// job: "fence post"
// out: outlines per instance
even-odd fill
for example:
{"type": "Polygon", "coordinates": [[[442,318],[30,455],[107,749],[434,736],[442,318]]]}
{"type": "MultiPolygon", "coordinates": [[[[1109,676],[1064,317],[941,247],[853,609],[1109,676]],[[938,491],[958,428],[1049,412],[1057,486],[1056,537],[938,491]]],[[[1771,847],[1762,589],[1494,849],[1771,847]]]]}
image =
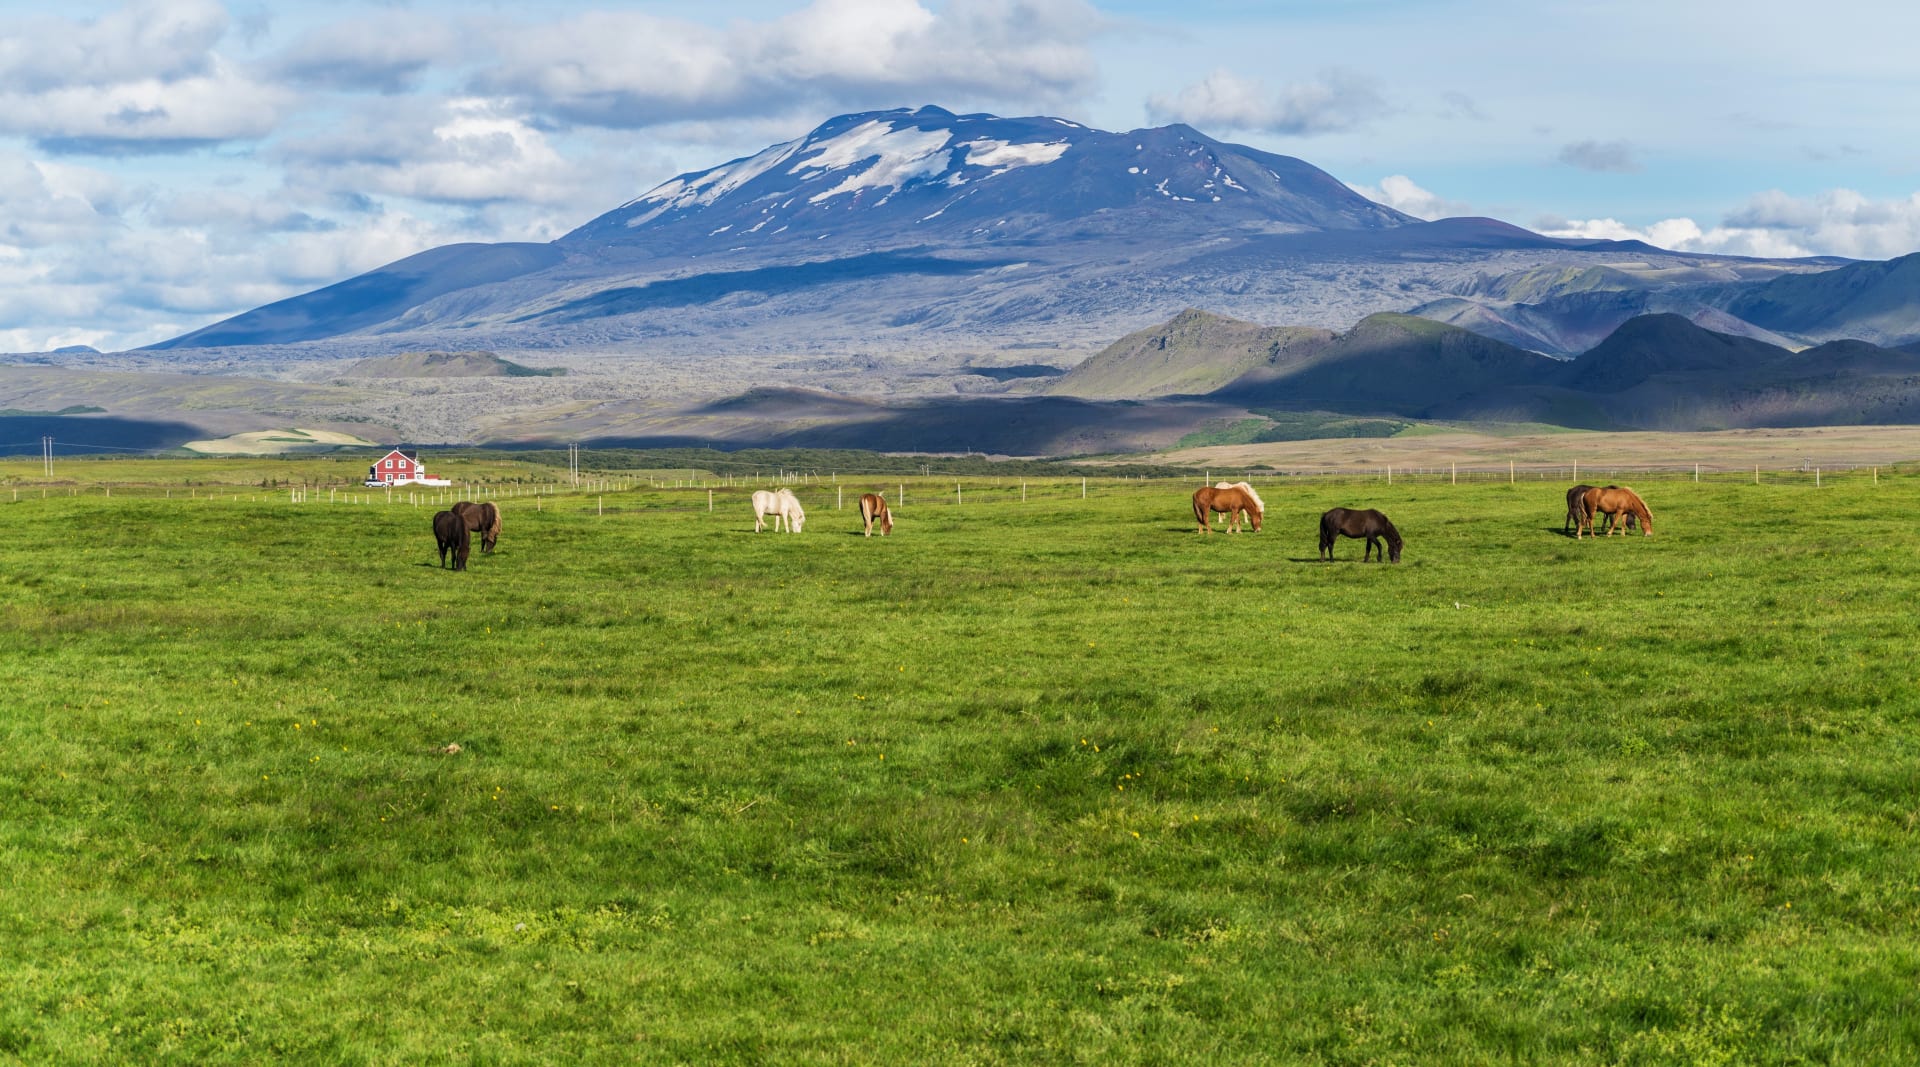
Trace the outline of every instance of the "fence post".
{"type": "Polygon", "coordinates": [[[708,489],[709,505],[709,512],[711,513],[714,509],[713,489],[708,489]]]}
{"type": "Polygon", "coordinates": [[[1821,469],[1816,466],[1816,488],[1819,488],[1821,484],[1821,469]]]}
{"type": "Polygon", "coordinates": [[[1699,465],[1696,461],[1694,465],[1694,481],[1697,485],[1699,481],[1699,465]]]}
{"type": "Polygon", "coordinates": [[[1758,463],[1755,465],[1754,484],[1759,485],[1760,483],[1760,469],[1758,463]]]}
{"type": "Polygon", "coordinates": [[[956,482],[956,506],[963,504],[963,498],[960,484],[956,482]]]}
{"type": "Polygon", "coordinates": [[[1085,500],[1087,496],[1087,480],[1083,475],[1082,484],[1082,496],[1085,500]]]}
{"type": "Polygon", "coordinates": [[[1393,475],[1393,467],[1389,464],[1386,468],[1386,477],[1387,485],[1391,486],[1393,475]]]}
{"type": "Polygon", "coordinates": [[[1458,486],[1457,485],[1457,460],[1450,465],[1451,477],[1451,484],[1458,486]]]}
{"type": "Polygon", "coordinates": [[[899,493],[899,501],[901,506],[904,507],[906,502],[906,495],[904,485],[902,482],[898,487],[899,493]]]}
{"type": "Polygon", "coordinates": [[[602,496],[597,497],[597,516],[604,516],[604,497],[602,496]]]}
{"type": "Polygon", "coordinates": [[[1021,484],[1022,502],[1025,503],[1027,499],[1026,492],[1026,483],[1023,478],[1021,484]]]}
{"type": "Polygon", "coordinates": [[[1514,461],[1510,459],[1510,484],[1513,484],[1515,480],[1514,473],[1514,461]]]}
{"type": "Polygon", "coordinates": [[[841,510],[843,506],[843,490],[836,485],[836,510],[841,510]]]}

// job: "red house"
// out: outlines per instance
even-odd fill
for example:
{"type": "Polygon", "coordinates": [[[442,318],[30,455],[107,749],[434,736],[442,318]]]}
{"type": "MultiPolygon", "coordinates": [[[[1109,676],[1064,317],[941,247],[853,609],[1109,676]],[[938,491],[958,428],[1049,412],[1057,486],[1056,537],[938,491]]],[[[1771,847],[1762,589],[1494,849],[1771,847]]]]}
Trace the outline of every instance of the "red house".
{"type": "Polygon", "coordinates": [[[417,452],[394,449],[370,466],[367,486],[388,486],[406,484],[418,484],[444,486],[452,483],[446,479],[429,477],[417,452]]]}

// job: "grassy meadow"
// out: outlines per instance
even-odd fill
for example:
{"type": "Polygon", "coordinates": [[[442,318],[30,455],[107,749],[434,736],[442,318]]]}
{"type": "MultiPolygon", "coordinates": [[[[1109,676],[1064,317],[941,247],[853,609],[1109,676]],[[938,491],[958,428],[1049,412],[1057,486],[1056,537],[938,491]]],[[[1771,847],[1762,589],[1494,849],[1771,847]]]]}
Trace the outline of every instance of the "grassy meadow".
{"type": "Polygon", "coordinates": [[[1656,536],[1580,542],[1561,536],[1563,484],[1301,479],[1261,486],[1270,510],[1260,535],[1197,537],[1181,482],[1030,482],[910,483],[891,538],[859,538],[852,494],[879,484],[804,485],[805,533],[754,535],[744,489],[661,489],[507,498],[501,548],[458,575],[436,568],[428,508],[246,490],[252,467],[127,460],[42,499],[17,471],[0,503],[0,1062],[1277,1063],[1910,1063],[1920,1056],[1919,476],[1635,482],[1654,510],[1656,536]],[[1316,516],[1331,505],[1380,506],[1407,537],[1401,565],[1315,561],[1316,516]],[[182,469],[245,480],[214,499],[181,496],[182,469]]]}

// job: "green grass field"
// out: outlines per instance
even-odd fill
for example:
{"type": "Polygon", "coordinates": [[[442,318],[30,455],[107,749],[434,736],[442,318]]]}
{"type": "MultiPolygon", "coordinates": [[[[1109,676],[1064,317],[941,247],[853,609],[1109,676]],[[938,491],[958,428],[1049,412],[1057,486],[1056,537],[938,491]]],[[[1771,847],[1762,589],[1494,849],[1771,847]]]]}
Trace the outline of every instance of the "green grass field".
{"type": "Polygon", "coordinates": [[[754,534],[744,490],[654,490],[507,500],[501,548],[458,575],[436,569],[428,508],[90,492],[0,503],[0,1059],[32,1062],[1291,1063],[1910,1063],[1920,1056],[1920,670],[1915,613],[1920,478],[1862,475],[1823,484],[1643,482],[1657,535],[1577,543],[1561,536],[1562,485],[1304,481],[1262,487],[1270,508],[1263,534],[1195,536],[1182,483],[1034,483],[1024,504],[1015,485],[911,483],[892,538],[865,540],[827,487],[806,486],[803,535],[754,534]],[[1314,562],[1316,515],[1334,504],[1382,507],[1407,536],[1401,565],[1314,562]]]}

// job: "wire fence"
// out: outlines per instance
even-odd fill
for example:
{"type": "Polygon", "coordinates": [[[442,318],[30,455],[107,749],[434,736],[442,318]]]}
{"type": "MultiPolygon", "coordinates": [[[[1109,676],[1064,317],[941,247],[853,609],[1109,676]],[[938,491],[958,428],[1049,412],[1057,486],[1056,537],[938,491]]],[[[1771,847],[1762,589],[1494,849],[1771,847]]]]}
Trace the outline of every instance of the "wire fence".
{"type": "Polygon", "coordinates": [[[1202,485],[1246,481],[1258,489],[1322,483],[1389,486],[1544,485],[1657,483],[1742,484],[1819,488],[1842,484],[1873,483],[1910,476],[1920,464],[1807,464],[1791,467],[1673,463],[1625,466],[1527,465],[1514,462],[1504,465],[1391,466],[1293,471],[1223,469],[1168,476],[1007,477],[927,471],[916,476],[891,472],[770,470],[759,475],[712,474],[698,471],[584,472],[577,483],[570,478],[543,483],[476,483],[435,486],[409,484],[375,487],[346,483],[295,486],[167,485],[14,479],[15,484],[0,485],[0,503],[86,497],[218,503],[236,502],[350,506],[397,506],[441,509],[463,499],[612,514],[640,511],[691,511],[750,508],[753,491],[783,487],[796,492],[807,509],[856,510],[861,492],[882,492],[893,509],[1040,502],[1119,494],[1182,495],[1202,485]]]}

